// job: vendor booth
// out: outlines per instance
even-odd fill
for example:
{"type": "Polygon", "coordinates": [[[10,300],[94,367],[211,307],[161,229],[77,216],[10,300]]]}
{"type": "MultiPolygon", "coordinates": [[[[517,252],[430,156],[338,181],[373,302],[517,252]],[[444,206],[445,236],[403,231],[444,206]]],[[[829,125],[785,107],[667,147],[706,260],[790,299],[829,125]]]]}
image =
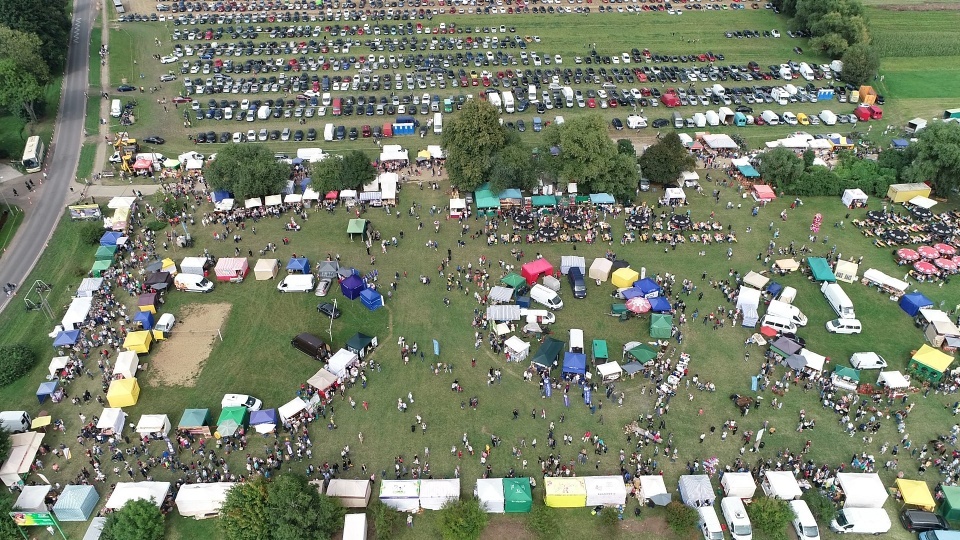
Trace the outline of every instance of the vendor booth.
{"type": "Polygon", "coordinates": [[[571,268],[579,268],[582,277],[586,272],[586,263],[584,257],[576,256],[561,256],[561,274],[567,275],[571,268]]]}
{"type": "Polygon", "coordinates": [[[908,283],[873,268],[869,268],[864,273],[862,277],[865,284],[871,284],[876,286],[881,290],[888,293],[899,296],[904,294],[909,287],[908,283]]]}
{"type": "Polygon", "coordinates": [[[960,486],[942,486],[941,488],[943,495],[938,513],[949,521],[956,521],[960,520],[960,486]]]}
{"type": "Polygon", "coordinates": [[[736,308],[742,312],[742,326],[750,328],[754,328],[759,320],[758,308],[761,301],[761,291],[747,286],[741,286],[737,297],[736,308]]]}
{"type": "Polygon", "coordinates": [[[758,273],[753,271],[749,271],[742,279],[743,283],[749,286],[761,290],[765,288],[770,279],[758,273]]]}
{"type": "Polygon", "coordinates": [[[76,291],[75,297],[92,297],[96,293],[100,291],[104,281],[103,278],[99,278],[87,277],[82,280],[76,291]]]}
{"type": "Polygon", "coordinates": [[[915,317],[919,312],[922,309],[930,308],[934,306],[934,302],[921,293],[915,291],[914,293],[906,294],[900,299],[899,304],[902,310],[912,317],[915,317]]]}
{"type": "Polygon", "coordinates": [[[814,280],[820,282],[825,282],[832,283],[836,281],[836,277],[830,267],[829,263],[825,258],[819,257],[808,257],[807,262],[814,280]]]}
{"type": "MultiPolygon", "coordinates": [[[[169,272],[160,270],[152,273],[144,280],[144,286],[148,289],[155,292],[170,290],[174,283],[174,275],[169,272]]],[[[157,261],[156,265],[161,265],[162,261],[157,261]]]]}
{"type": "Polygon", "coordinates": [[[366,479],[347,479],[335,478],[331,479],[326,489],[326,495],[337,499],[344,508],[367,508],[371,495],[371,482],[366,479]]]}
{"type": "Polygon", "coordinates": [[[164,414],[149,414],[142,415],[134,430],[142,437],[151,437],[157,439],[162,438],[167,436],[171,428],[169,417],[164,414]]]}
{"type": "Polygon", "coordinates": [[[64,486],[52,510],[58,520],[64,522],[80,522],[87,521],[93,513],[100,499],[94,485],[71,485],[64,486]]]}
{"type": "Polygon", "coordinates": [[[48,512],[45,500],[53,487],[49,485],[27,485],[20,488],[20,493],[13,505],[13,509],[25,512],[48,512]]]}
{"type": "Polygon", "coordinates": [[[287,264],[286,269],[288,274],[309,274],[311,269],[308,259],[303,257],[291,258],[287,264]]]}
{"type": "Polygon", "coordinates": [[[901,389],[905,389],[909,387],[909,381],[900,371],[886,371],[880,373],[878,377],[878,385],[885,388],[893,390],[901,389]]]}
{"type": "Polygon", "coordinates": [[[338,279],[338,273],[340,269],[340,266],[338,262],[334,260],[322,260],[317,265],[317,275],[318,279],[332,279],[330,280],[338,279]]]}
{"type": "Polygon", "coordinates": [[[276,277],[280,266],[278,259],[260,259],[255,263],[254,274],[256,280],[269,280],[276,277]]]}
{"type": "Polygon", "coordinates": [[[666,506],[672,500],[672,496],[667,490],[662,476],[658,475],[643,475],[635,477],[635,481],[639,481],[640,489],[637,497],[642,501],[650,501],[659,506],[666,506]]]}
{"type": "Polygon", "coordinates": [[[85,321],[91,309],[93,302],[93,296],[81,297],[72,299],[71,303],[60,323],[64,329],[79,329],[85,321]]]}
{"type": "Polygon", "coordinates": [[[111,510],[118,510],[131,501],[140,499],[152,501],[157,507],[161,507],[170,489],[171,484],[166,482],[143,481],[145,482],[117,482],[113,492],[108,499],[104,507],[111,510]]]}
{"type": "Polygon", "coordinates": [[[80,337],[80,330],[73,329],[75,330],[63,330],[58,332],[53,342],[53,347],[66,347],[74,345],[80,337]]]}
{"type": "Polygon", "coordinates": [[[344,349],[339,349],[329,360],[325,368],[337,377],[345,377],[349,375],[350,368],[359,364],[359,358],[357,353],[344,349]]]}
{"type": "Polygon", "coordinates": [[[359,332],[346,341],[346,350],[354,353],[358,356],[360,360],[364,359],[366,355],[374,350],[378,345],[378,339],[374,336],[372,337],[359,332]]]}
{"type": "Polygon", "coordinates": [[[466,215],[467,208],[467,204],[465,199],[457,198],[451,198],[449,202],[450,208],[450,218],[458,219],[466,215]]]}
{"type": "Polygon", "coordinates": [[[138,400],[140,392],[140,388],[136,378],[125,378],[112,381],[107,392],[107,400],[112,408],[118,408],[126,407],[135,405],[138,400]]]}
{"type": "Polygon", "coordinates": [[[682,475],[679,480],[678,485],[681,500],[688,506],[696,508],[707,506],[712,506],[716,498],[708,475],[682,475]]]}
{"type": "Polygon", "coordinates": [[[361,303],[370,311],[374,311],[384,306],[384,300],[382,295],[374,289],[370,288],[366,288],[361,291],[360,295],[361,303]]]}
{"type": "Polygon", "coordinates": [[[776,260],[774,264],[775,269],[782,273],[787,273],[792,272],[798,270],[800,266],[799,262],[794,259],[790,258],[791,259],[784,259],[776,260]]]}
{"type": "Polygon", "coordinates": [[[181,262],[180,269],[182,274],[186,274],[203,276],[207,276],[207,270],[212,264],[209,258],[203,257],[186,257],[181,262]]]}
{"type": "Polygon", "coordinates": [[[538,349],[531,359],[531,363],[543,369],[550,370],[558,363],[560,354],[565,347],[565,342],[561,341],[549,336],[546,336],[538,349]]]}
{"type": "Polygon", "coordinates": [[[868,197],[860,188],[855,188],[853,189],[846,189],[842,195],[842,203],[850,209],[866,207],[867,205],[868,197]]]}
{"type": "Polygon", "coordinates": [[[545,493],[544,498],[544,504],[549,507],[558,508],[579,508],[587,506],[587,497],[585,481],[583,477],[544,477],[544,484],[545,493]]]}
{"type": "Polygon", "coordinates": [[[138,298],[138,311],[147,311],[156,314],[159,303],[159,294],[155,292],[141,294],[138,298]]]}
{"type": "Polygon", "coordinates": [[[663,198],[663,203],[673,206],[683,205],[686,200],[685,194],[682,188],[669,187],[665,189],[665,194],[663,198]]]}
{"type": "Polygon", "coordinates": [[[651,320],[649,330],[651,338],[658,339],[668,339],[671,337],[673,324],[672,316],[661,313],[653,313],[651,316],[651,320]]]}
{"type": "Polygon", "coordinates": [[[515,336],[511,336],[504,343],[506,354],[507,362],[521,362],[528,357],[530,349],[530,344],[515,336]]]}
{"type": "Polygon", "coordinates": [[[836,478],[837,485],[842,489],[845,498],[843,508],[882,508],[888,496],[888,492],[878,475],[874,473],[837,473],[836,478]]]}
{"type": "Polygon", "coordinates": [[[834,272],[837,281],[840,281],[848,283],[852,283],[858,279],[859,265],[855,262],[843,260],[838,260],[835,265],[834,272]]]}
{"type": "Polygon", "coordinates": [[[343,279],[340,283],[341,293],[347,298],[351,300],[357,299],[366,287],[365,283],[361,277],[355,274],[353,274],[343,279]]]}
{"type": "Polygon", "coordinates": [[[953,361],[953,357],[924,343],[918,351],[913,354],[907,366],[908,372],[932,383],[936,383],[941,380],[945,372],[953,361]]]}
{"type": "Polygon", "coordinates": [[[481,478],[476,480],[476,487],[474,491],[474,495],[478,500],[483,510],[487,513],[504,513],[505,500],[504,493],[503,479],[499,478],[481,478]]]}
{"type": "Polygon", "coordinates": [[[59,403],[64,398],[64,391],[59,384],[59,380],[55,380],[57,379],[41,383],[38,387],[36,394],[39,403],[43,404],[48,398],[55,403],[59,403]]]}
{"type": "Polygon", "coordinates": [[[575,375],[584,375],[586,372],[586,355],[582,353],[565,352],[562,367],[562,374],[570,376],[575,375]]]}
{"type": "Polygon", "coordinates": [[[602,383],[612,382],[621,378],[623,371],[621,367],[618,363],[612,361],[597,365],[596,370],[599,377],[602,383]]]}
{"type": "Polygon", "coordinates": [[[228,492],[237,484],[233,482],[214,482],[210,483],[184,484],[179,488],[175,502],[178,511],[182,517],[191,517],[195,519],[202,519],[219,516],[220,511],[227,497],[228,492]]]}
{"type": "Polygon", "coordinates": [[[614,271],[611,277],[611,283],[614,287],[621,288],[630,288],[635,282],[639,280],[639,273],[627,267],[624,268],[621,268],[614,271]]]}
{"type": "Polygon", "coordinates": [[[751,189],[751,193],[755,201],[764,203],[774,201],[776,198],[774,191],[770,186],[761,184],[754,184],[751,189]]]}
{"type": "Polygon", "coordinates": [[[47,380],[52,380],[67,375],[66,369],[71,360],[68,356],[59,356],[53,358],[48,366],[49,375],[47,380]]]}
{"type": "Polygon", "coordinates": [[[533,286],[540,277],[552,275],[554,271],[553,267],[547,259],[541,258],[522,265],[521,270],[521,274],[525,279],[528,285],[533,286]]]}
{"type": "Polygon", "coordinates": [[[222,257],[217,262],[215,268],[216,279],[219,281],[228,281],[245,278],[249,271],[249,266],[247,258],[231,257],[222,257]]]}
{"type": "Polygon", "coordinates": [[[269,434],[275,429],[279,422],[276,409],[271,408],[250,412],[249,421],[249,425],[257,432],[261,434],[269,434]]]}
{"type": "Polygon", "coordinates": [[[624,481],[623,476],[583,476],[586,493],[586,506],[590,507],[599,506],[610,506],[614,507],[626,504],[627,492],[624,481]]]}
{"type": "Polygon", "coordinates": [[[12,434],[9,436],[10,448],[7,458],[0,466],[0,480],[8,487],[23,486],[23,478],[32,470],[36,457],[45,435],[46,434],[30,431],[29,432],[12,434]]]}
{"type": "Polygon", "coordinates": [[[420,479],[419,504],[422,509],[429,510],[440,510],[447,504],[459,500],[460,496],[460,478],[454,478],[452,479],[420,479]]]}
{"type": "Polygon", "coordinates": [[[526,513],[532,510],[533,499],[531,491],[530,479],[522,478],[503,478],[504,510],[507,513],[526,513]]]}
{"type": "Polygon", "coordinates": [[[133,327],[148,331],[153,329],[155,323],[154,314],[147,311],[141,311],[136,313],[133,319],[133,327]]]}
{"type": "Polygon", "coordinates": [[[725,496],[736,497],[743,499],[748,499],[753,497],[756,491],[756,483],[751,473],[743,472],[724,472],[721,478],[721,486],[725,496]]]}
{"type": "Polygon", "coordinates": [[[298,415],[306,411],[307,409],[307,403],[302,399],[298,397],[295,397],[288,402],[277,409],[277,412],[281,420],[285,422],[292,420],[298,415]]]}
{"type": "Polygon", "coordinates": [[[766,471],[761,486],[764,493],[769,497],[784,500],[792,500],[800,498],[802,491],[796,479],[791,471],[766,471]]]}
{"type": "Polygon", "coordinates": [[[326,393],[331,387],[335,385],[338,379],[337,377],[324,368],[322,368],[307,381],[309,385],[321,392],[326,393]]]}
{"type": "Polygon", "coordinates": [[[344,515],[344,522],[343,531],[341,536],[341,540],[367,540],[367,534],[368,526],[366,514],[360,513],[354,513],[344,515]]]}
{"type": "Polygon", "coordinates": [[[247,425],[248,413],[248,409],[242,406],[236,406],[223,408],[217,422],[217,431],[215,436],[224,437],[233,436],[245,426],[247,425]]]}
{"type": "Polygon", "coordinates": [[[601,282],[605,282],[609,279],[612,267],[612,261],[606,258],[595,258],[589,269],[589,278],[601,282]]]}
{"type": "Polygon", "coordinates": [[[926,482],[917,480],[910,480],[903,478],[898,478],[895,483],[899,491],[904,505],[931,512],[935,509],[936,503],[926,482]]]}
{"type": "Polygon", "coordinates": [[[382,503],[400,512],[416,512],[419,510],[420,480],[389,480],[383,479],[381,483],[379,498],[382,503]]]}
{"type": "Polygon", "coordinates": [[[127,414],[119,408],[105,408],[102,412],[97,423],[96,427],[103,435],[110,436],[118,436],[122,435],[126,420],[127,414]]]}
{"type": "Polygon", "coordinates": [[[641,292],[642,297],[649,299],[659,297],[662,291],[662,287],[649,277],[638,280],[634,282],[633,287],[639,289],[641,292]]]}
{"type": "Polygon", "coordinates": [[[178,424],[178,430],[182,430],[193,435],[209,438],[213,435],[210,428],[212,421],[209,409],[185,409],[178,424]]]}

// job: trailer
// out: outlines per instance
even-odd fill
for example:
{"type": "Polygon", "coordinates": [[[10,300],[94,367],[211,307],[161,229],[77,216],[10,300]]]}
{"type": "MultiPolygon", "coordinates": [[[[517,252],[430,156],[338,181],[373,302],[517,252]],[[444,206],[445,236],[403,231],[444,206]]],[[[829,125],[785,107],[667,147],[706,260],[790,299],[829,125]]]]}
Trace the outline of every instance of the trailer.
{"type": "Polygon", "coordinates": [[[502,95],[504,111],[506,113],[511,114],[515,112],[514,97],[513,93],[509,90],[505,90],[502,95]]]}
{"type": "Polygon", "coordinates": [[[720,107],[718,110],[718,114],[720,119],[720,123],[724,125],[733,125],[735,121],[735,114],[730,108],[726,107],[720,107]]]}

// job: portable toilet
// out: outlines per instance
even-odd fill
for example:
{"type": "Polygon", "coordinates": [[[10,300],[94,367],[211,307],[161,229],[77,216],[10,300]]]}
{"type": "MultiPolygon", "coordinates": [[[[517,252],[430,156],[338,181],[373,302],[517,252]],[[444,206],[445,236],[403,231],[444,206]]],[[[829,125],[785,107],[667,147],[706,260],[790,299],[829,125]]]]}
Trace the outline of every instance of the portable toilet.
{"type": "Polygon", "coordinates": [[[744,114],[740,112],[736,112],[734,116],[734,125],[741,127],[747,125],[747,119],[744,114]]]}
{"type": "Polygon", "coordinates": [[[397,136],[406,135],[411,135],[415,134],[416,127],[416,123],[413,117],[409,116],[398,116],[393,125],[393,135],[397,136]]]}
{"type": "Polygon", "coordinates": [[[854,113],[858,120],[865,122],[870,120],[871,116],[870,107],[868,106],[859,106],[855,108],[854,113]]]}

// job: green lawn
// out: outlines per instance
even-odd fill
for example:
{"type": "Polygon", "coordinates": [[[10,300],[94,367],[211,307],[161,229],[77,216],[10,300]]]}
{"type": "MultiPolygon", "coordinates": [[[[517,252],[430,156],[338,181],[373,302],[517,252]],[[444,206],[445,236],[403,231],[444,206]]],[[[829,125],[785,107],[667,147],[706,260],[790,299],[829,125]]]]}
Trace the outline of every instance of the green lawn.
{"type": "Polygon", "coordinates": [[[19,207],[6,204],[0,208],[0,212],[9,213],[8,217],[2,228],[0,228],[0,258],[2,258],[6,247],[14,237],[17,230],[22,222],[24,217],[24,213],[19,207]]]}
{"type": "Polygon", "coordinates": [[[98,17],[97,21],[91,31],[90,47],[89,54],[89,64],[88,79],[91,90],[94,94],[99,94],[100,82],[102,69],[99,51],[102,44],[102,36],[101,19],[98,17]]]}
{"type": "Polygon", "coordinates": [[[95,166],[96,157],[97,143],[86,143],[81,148],[76,176],[81,182],[90,177],[95,166]]]}
{"type": "Polygon", "coordinates": [[[42,118],[38,124],[28,124],[16,116],[5,114],[0,117],[0,157],[13,159],[18,161],[22,156],[26,140],[29,136],[40,135],[44,140],[49,141],[52,134],[59,101],[62,79],[58,77],[44,89],[43,102],[36,107],[42,118]]]}
{"type": "Polygon", "coordinates": [[[87,99],[86,113],[84,126],[87,136],[98,136],[100,121],[101,103],[103,99],[98,93],[94,92],[94,94],[87,99]]]}

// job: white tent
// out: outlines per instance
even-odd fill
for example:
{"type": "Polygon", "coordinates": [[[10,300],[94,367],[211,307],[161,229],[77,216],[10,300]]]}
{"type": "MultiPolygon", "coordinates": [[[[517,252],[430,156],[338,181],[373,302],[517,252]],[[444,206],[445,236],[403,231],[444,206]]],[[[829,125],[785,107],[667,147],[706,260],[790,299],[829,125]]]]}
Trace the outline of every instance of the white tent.
{"type": "Polygon", "coordinates": [[[909,387],[909,380],[899,371],[887,371],[885,372],[881,372],[878,377],[878,384],[891,389],[900,389],[909,387]]]}
{"type": "Polygon", "coordinates": [[[493,286],[487,296],[487,300],[491,303],[505,303],[511,301],[513,297],[514,289],[510,287],[498,286],[493,286]]]}
{"type": "Polygon", "coordinates": [[[188,170],[198,170],[202,169],[203,165],[203,161],[199,159],[187,159],[185,168],[188,170]]]}
{"type": "Polygon", "coordinates": [[[69,361],[69,357],[63,356],[59,356],[52,359],[48,367],[50,375],[47,380],[51,380],[57,377],[57,373],[66,367],[69,361]]]}
{"type": "Polygon", "coordinates": [[[619,476],[583,476],[586,492],[586,506],[589,507],[600,505],[607,506],[616,506],[625,504],[627,493],[623,477],[619,476]]]}
{"type": "Polygon", "coordinates": [[[139,361],[138,354],[134,351],[126,350],[119,353],[114,367],[113,374],[114,377],[121,375],[125,378],[135,378],[139,367],[139,361]]]}
{"type": "Polygon", "coordinates": [[[641,500],[650,500],[661,506],[665,506],[667,501],[671,498],[667,490],[662,476],[658,475],[644,475],[638,477],[640,484],[640,492],[639,496],[641,500]]]}
{"type": "Polygon", "coordinates": [[[665,188],[665,194],[664,199],[668,202],[675,201],[673,200],[685,201],[685,194],[682,188],[665,188]]]}
{"type": "Polygon", "coordinates": [[[378,178],[380,185],[381,197],[383,201],[392,204],[396,202],[397,192],[397,187],[399,183],[399,177],[397,173],[390,172],[380,173],[378,178]]]}
{"type": "Polygon", "coordinates": [[[419,498],[419,504],[421,508],[429,510],[439,510],[449,502],[459,500],[460,494],[460,481],[458,477],[453,479],[424,479],[420,480],[419,498]]]}
{"type": "Polygon", "coordinates": [[[264,206],[278,206],[282,204],[282,195],[271,195],[264,198],[264,206]]]}
{"type": "Polygon", "coordinates": [[[868,197],[860,188],[855,188],[853,189],[846,189],[842,195],[842,201],[844,205],[849,207],[858,201],[862,204],[867,204],[868,197]]]}
{"type": "Polygon", "coordinates": [[[319,370],[316,374],[308,379],[308,384],[321,391],[325,391],[326,390],[335,384],[338,378],[327,370],[324,368],[319,370]]]}
{"type": "Polygon", "coordinates": [[[758,273],[753,271],[749,271],[742,279],[745,284],[757,289],[763,289],[769,281],[770,279],[758,273]]]}
{"type": "Polygon", "coordinates": [[[707,475],[682,475],[679,480],[678,484],[680,496],[684,504],[692,507],[711,506],[715,500],[715,495],[711,484],[710,479],[707,475]]]}
{"type": "Polygon", "coordinates": [[[454,217],[459,217],[465,213],[467,207],[466,200],[461,198],[451,198],[449,206],[450,206],[450,215],[454,217]]]}
{"type": "Polygon", "coordinates": [[[341,505],[347,508],[366,508],[369,503],[371,492],[371,482],[365,479],[331,479],[327,487],[326,495],[336,498],[340,501],[341,505]]]}
{"type": "Polygon", "coordinates": [[[488,513],[504,513],[504,508],[505,500],[501,478],[479,478],[477,482],[474,494],[480,503],[482,508],[488,513]]]}
{"type": "Polygon", "coordinates": [[[916,196],[908,200],[909,204],[923,208],[928,209],[932,208],[937,202],[927,197],[923,196],[916,196]]]}
{"type": "Polygon", "coordinates": [[[77,289],[75,296],[80,297],[92,296],[102,286],[104,279],[102,278],[97,278],[89,277],[83,279],[77,289]]]}
{"type": "Polygon", "coordinates": [[[308,187],[304,190],[303,195],[303,200],[319,200],[320,196],[319,192],[318,192],[313,189],[308,187]]]}
{"type": "Polygon", "coordinates": [[[236,203],[235,199],[231,198],[227,198],[219,201],[215,204],[215,210],[220,211],[231,211],[235,207],[236,203]]]}
{"type": "Polygon", "coordinates": [[[292,418],[298,414],[306,410],[307,406],[304,400],[298,397],[296,397],[277,409],[277,411],[282,421],[286,421],[292,418]]]}
{"type": "Polygon", "coordinates": [[[296,204],[302,202],[303,198],[301,194],[292,193],[290,194],[286,194],[283,198],[284,204],[296,204]]]}
{"type": "Polygon", "coordinates": [[[180,273],[184,274],[199,275],[204,275],[204,267],[207,263],[207,259],[204,257],[186,257],[181,261],[180,268],[180,273]]]}
{"type": "Polygon", "coordinates": [[[752,498],[756,490],[756,483],[751,473],[725,472],[721,479],[721,485],[726,496],[742,498],[752,498]]]}
{"type": "Polygon", "coordinates": [[[791,500],[799,498],[802,494],[800,487],[792,472],[788,471],[766,471],[762,486],[764,493],[769,497],[785,500],[791,500]]]}
{"type": "Polygon", "coordinates": [[[91,309],[93,300],[92,296],[74,298],[61,321],[62,326],[67,330],[71,330],[78,329],[82,325],[91,309]]]}
{"type": "Polygon", "coordinates": [[[712,149],[734,149],[738,148],[737,144],[729,135],[723,134],[708,134],[702,136],[702,139],[707,146],[712,149]]]}
{"type": "Polygon", "coordinates": [[[351,514],[346,514],[344,518],[344,528],[341,536],[342,540],[366,540],[368,527],[366,514],[362,513],[355,513],[351,514]]]}
{"type": "Polygon", "coordinates": [[[359,361],[357,354],[345,349],[340,349],[331,357],[327,364],[326,369],[338,377],[345,377],[348,373],[349,368],[357,364],[359,361]]]}
{"type": "Polygon", "coordinates": [[[113,492],[108,499],[104,508],[115,510],[122,508],[127,502],[138,499],[151,500],[160,508],[170,488],[170,482],[157,482],[146,481],[142,482],[118,482],[113,492]]]}
{"type": "Polygon", "coordinates": [[[106,524],[107,518],[105,517],[94,517],[87,529],[82,539],[83,540],[99,540],[106,524]]]}
{"type": "Polygon", "coordinates": [[[496,305],[488,306],[486,311],[487,319],[493,321],[519,321],[521,318],[519,305],[513,304],[502,304],[496,305]]]}
{"type": "Polygon", "coordinates": [[[606,258],[596,258],[591,265],[589,271],[589,278],[603,282],[606,282],[609,278],[613,262],[606,258]]]}
{"type": "Polygon", "coordinates": [[[603,382],[616,380],[622,377],[623,370],[619,364],[613,360],[612,361],[597,365],[596,369],[598,374],[603,382]]]}
{"type": "Polygon", "coordinates": [[[399,511],[406,512],[415,512],[419,510],[419,506],[420,480],[382,480],[379,497],[384,504],[399,511]]]}
{"type": "Polygon", "coordinates": [[[439,145],[428,145],[427,150],[430,154],[431,158],[438,159],[442,159],[445,157],[443,151],[439,145]]]}
{"type": "Polygon", "coordinates": [[[142,415],[136,427],[136,432],[142,436],[155,435],[161,435],[165,436],[169,433],[171,426],[168,416],[164,414],[149,414],[142,415]]]}
{"type": "Polygon", "coordinates": [[[278,272],[279,267],[279,263],[278,259],[258,259],[255,265],[254,274],[256,280],[267,280],[275,278],[278,272]]]}
{"type": "Polygon", "coordinates": [[[799,262],[791,258],[776,260],[774,265],[776,269],[786,272],[791,272],[797,270],[800,266],[799,262]]]}
{"type": "Polygon", "coordinates": [[[891,290],[903,293],[909,288],[909,284],[886,274],[876,269],[870,268],[865,271],[863,275],[864,279],[881,287],[884,287],[891,290]]]}
{"type": "Polygon", "coordinates": [[[885,486],[876,473],[837,473],[837,483],[845,494],[844,508],[882,508],[888,496],[885,486]]]}
{"type": "Polygon", "coordinates": [[[383,145],[379,158],[380,162],[382,163],[390,161],[396,161],[400,160],[405,161],[409,161],[409,155],[407,150],[403,150],[402,145],[383,145]]]}
{"type": "Polygon", "coordinates": [[[229,491],[236,484],[232,482],[216,482],[212,483],[186,484],[181,486],[176,497],[175,503],[181,516],[201,519],[218,516],[229,491]]]}
{"type": "Polygon", "coordinates": [[[110,199],[107,205],[109,208],[114,210],[119,209],[127,209],[132,208],[136,201],[136,197],[128,196],[118,196],[110,199]]]}
{"type": "Polygon", "coordinates": [[[561,273],[565,275],[568,273],[569,269],[575,267],[580,269],[582,275],[586,273],[586,266],[584,257],[576,256],[561,256],[561,273]]]}
{"type": "Polygon", "coordinates": [[[745,286],[741,286],[738,293],[736,308],[740,310],[743,318],[742,325],[745,327],[755,327],[759,319],[758,310],[761,298],[761,293],[759,290],[745,286]]]}
{"type": "Polygon", "coordinates": [[[30,471],[45,435],[44,433],[29,431],[24,433],[10,434],[10,440],[11,446],[9,454],[5,462],[0,465],[0,480],[9,487],[20,484],[22,475],[30,471]]]}
{"type": "Polygon", "coordinates": [[[505,347],[509,353],[509,360],[519,362],[524,360],[528,356],[530,349],[530,344],[516,336],[512,336],[504,342],[505,347]]]}
{"type": "Polygon", "coordinates": [[[699,183],[700,178],[697,172],[693,171],[686,171],[681,173],[680,178],[681,186],[686,187],[696,187],[699,183]]]}
{"type": "Polygon", "coordinates": [[[804,348],[800,350],[799,355],[803,357],[806,361],[805,369],[806,368],[819,372],[823,370],[826,358],[824,356],[804,348]]]}
{"type": "Polygon", "coordinates": [[[13,509],[28,512],[49,512],[45,503],[45,498],[52,488],[50,485],[40,485],[32,486],[28,485],[21,488],[21,492],[13,506],[13,509]]]}
{"type": "Polygon", "coordinates": [[[835,266],[834,273],[837,280],[848,283],[852,283],[858,279],[857,275],[859,270],[859,265],[855,262],[843,260],[838,260],[835,266]]]}
{"type": "Polygon", "coordinates": [[[263,204],[260,198],[256,196],[256,198],[245,199],[244,205],[246,209],[256,208],[262,206],[263,204]]]}
{"type": "Polygon", "coordinates": [[[108,435],[121,434],[125,425],[127,415],[121,408],[105,408],[99,418],[96,428],[108,435]]]}

